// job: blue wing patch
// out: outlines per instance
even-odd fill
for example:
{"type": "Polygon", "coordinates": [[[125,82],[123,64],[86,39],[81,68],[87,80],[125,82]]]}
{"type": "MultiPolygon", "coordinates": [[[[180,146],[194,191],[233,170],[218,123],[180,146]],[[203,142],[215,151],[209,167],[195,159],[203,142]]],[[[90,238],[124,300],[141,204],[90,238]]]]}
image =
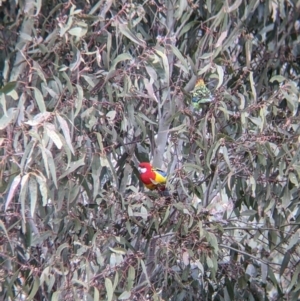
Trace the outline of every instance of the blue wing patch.
{"type": "Polygon", "coordinates": [[[192,92],[191,90],[192,96],[192,103],[194,106],[194,107],[198,108],[200,104],[205,103],[211,102],[213,99],[213,98],[210,91],[206,86],[203,79],[201,78],[199,79],[198,79],[194,88],[192,92]]]}
{"type": "Polygon", "coordinates": [[[167,177],[167,173],[164,171],[160,169],[156,168],[152,169],[164,177],[167,177]]]}

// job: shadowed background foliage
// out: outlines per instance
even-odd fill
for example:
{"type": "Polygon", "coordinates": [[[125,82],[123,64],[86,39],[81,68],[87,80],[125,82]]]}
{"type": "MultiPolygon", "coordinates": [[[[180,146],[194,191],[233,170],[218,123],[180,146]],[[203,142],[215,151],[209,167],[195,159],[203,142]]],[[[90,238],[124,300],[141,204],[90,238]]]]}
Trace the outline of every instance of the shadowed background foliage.
{"type": "Polygon", "coordinates": [[[299,1],[191,1],[185,0],[163,1],[25,1],[2,1],[0,8],[1,43],[0,52],[0,222],[1,300],[268,300],[299,300],[299,178],[300,174],[299,151],[299,25],[299,1]],[[146,191],[139,182],[137,169],[138,161],[150,161],[169,172],[168,187],[172,197],[164,197],[155,192],[146,191]],[[212,101],[194,108],[191,103],[191,93],[198,77],[203,78],[212,95],[212,101]]]}

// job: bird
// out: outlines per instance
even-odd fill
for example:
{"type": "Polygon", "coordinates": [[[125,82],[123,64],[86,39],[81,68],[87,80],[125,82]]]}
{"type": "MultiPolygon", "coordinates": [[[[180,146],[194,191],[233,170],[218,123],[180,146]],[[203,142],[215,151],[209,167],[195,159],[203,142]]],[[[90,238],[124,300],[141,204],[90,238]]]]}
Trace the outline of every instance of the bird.
{"type": "Polygon", "coordinates": [[[191,91],[192,95],[192,103],[195,109],[199,109],[200,108],[200,104],[211,102],[213,99],[212,95],[210,91],[206,86],[204,81],[203,78],[199,78],[196,82],[194,89],[191,91]]]}
{"type": "Polygon", "coordinates": [[[138,170],[140,174],[140,179],[142,182],[148,189],[153,190],[163,191],[166,190],[165,183],[166,185],[167,179],[167,173],[162,170],[158,168],[153,167],[149,162],[141,162],[139,165],[138,170]]]}

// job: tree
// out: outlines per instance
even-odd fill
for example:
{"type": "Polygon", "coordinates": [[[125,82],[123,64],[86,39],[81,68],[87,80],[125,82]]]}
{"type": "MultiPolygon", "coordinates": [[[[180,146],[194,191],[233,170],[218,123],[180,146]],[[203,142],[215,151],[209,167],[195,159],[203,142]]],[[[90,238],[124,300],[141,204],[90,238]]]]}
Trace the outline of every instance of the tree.
{"type": "Polygon", "coordinates": [[[1,15],[2,31],[1,64],[2,74],[0,132],[1,178],[1,264],[2,284],[1,297],[6,300],[75,300],[81,298],[93,300],[297,300],[299,293],[299,209],[299,117],[298,112],[299,88],[299,4],[295,1],[239,1],[225,3],[221,1],[140,1],[132,2],[91,0],[74,2],[44,1],[17,3],[4,2],[1,15]],[[168,187],[172,197],[145,191],[138,179],[137,162],[150,160],[169,171],[168,187]],[[197,77],[202,77],[213,96],[213,100],[194,109],[190,101],[197,77]]]}

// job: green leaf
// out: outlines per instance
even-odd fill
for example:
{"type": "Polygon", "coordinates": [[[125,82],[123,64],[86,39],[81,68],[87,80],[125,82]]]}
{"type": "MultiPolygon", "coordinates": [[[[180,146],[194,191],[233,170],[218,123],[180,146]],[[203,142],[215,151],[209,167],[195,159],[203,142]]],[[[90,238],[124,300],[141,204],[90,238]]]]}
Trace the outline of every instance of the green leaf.
{"type": "Polygon", "coordinates": [[[268,273],[269,267],[268,269],[268,264],[267,264],[263,262],[262,264],[261,262],[261,278],[263,283],[266,283],[267,281],[268,273]]]}
{"type": "Polygon", "coordinates": [[[0,218],[0,230],[1,228],[4,233],[8,242],[9,242],[10,248],[12,252],[13,255],[13,249],[11,245],[11,240],[8,234],[8,232],[2,220],[0,218]]]}
{"type": "Polygon", "coordinates": [[[73,162],[71,162],[69,168],[58,178],[61,179],[68,175],[74,171],[81,166],[85,164],[85,157],[83,157],[77,161],[73,162]]]}
{"type": "Polygon", "coordinates": [[[28,185],[29,191],[30,203],[30,207],[31,217],[34,217],[35,215],[35,211],[37,200],[37,183],[35,177],[31,176],[30,176],[28,185]]]}
{"type": "Polygon", "coordinates": [[[40,281],[39,277],[34,277],[34,280],[33,285],[31,289],[30,294],[28,295],[26,299],[29,300],[34,300],[34,296],[35,296],[40,287],[40,281]]]}
{"type": "Polygon", "coordinates": [[[42,196],[43,207],[47,205],[48,196],[47,181],[45,177],[41,174],[35,174],[36,179],[39,185],[39,189],[42,196]]]}
{"type": "Polygon", "coordinates": [[[88,28],[86,27],[75,27],[71,29],[67,32],[70,34],[74,36],[76,36],[80,38],[81,37],[85,36],[88,30],[88,28]]]}
{"type": "Polygon", "coordinates": [[[21,31],[19,34],[21,39],[26,41],[30,41],[30,43],[33,39],[30,35],[26,33],[21,31]]]}
{"type": "Polygon", "coordinates": [[[286,80],[286,78],[285,77],[280,75],[275,75],[277,76],[273,76],[270,80],[271,84],[272,83],[275,81],[279,82],[280,83],[286,80]]]}
{"type": "Polygon", "coordinates": [[[206,261],[208,268],[213,269],[214,267],[214,265],[212,259],[208,256],[206,256],[206,261]]]}
{"type": "MultiPolygon", "coordinates": [[[[61,76],[65,79],[68,90],[70,94],[73,94],[74,90],[73,92],[74,89],[70,78],[66,72],[61,72],[61,76]]],[[[72,66],[73,70],[77,70],[75,69],[78,68],[80,63],[79,64],[79,60],[81,56],[81,55],[79,50],[75,50],[77,51],[76,54],[76,58],[77,58],[75,63],[72,66]]]]}
{"type": "Polygon", "coordinates": [[[199,75],[199,76],[206,73],[210,68],[211,70],[212,65],[213,64],[209,63],[208,64],[204,66],[204,67],[200,69],[200,72],[199,70],[197,74],[199,75]]]}
{"type": "Polygon", "coordinates": [[[287,248],[287,250],[291,250],[289,249],[293,248],[294,245],[298,244],[299,240],[299,235],[298,231],[294,233],[291,238],[289,244],[287,248]]]}
{"type": "Polygon", "coordinates": [[[30,87],[32,90],[33,88],[34,93],[34,97],[36,101],[40,111],[42,113],[46,112],[46,108],[43,96],[39,89],[38,89],[34,87],[30,87]]]}
{"type": "Polygon", "coordinates": [[[94,289],[94,301],[99,301],[100,300],[100,296],[99,291],[95,286],[94,289]]]}
{"type": "Polygon", "coordinates": [[[119,55],[114,59],[110,68],[110,71],[115,70],[117,64],[120,62],[128,60],[132,60],[133,59],[131,55],[128,53],[123,53],[119,55]]]}
{"type": "Polygon", "coordinates": [[[256,90],[255,83],[253,75],[253,71],[250,71],[249,74],[250,85],[251,87],[253,97],[253,101],[256,102],[257,100],[257,95],[256,90]]]}
{"type": "Polygon", "coordinates": [[[118,23],[118,27],[121,33],[129,39],[136,44],[137,44],[143,47],[144,49],[146,46],[146,45],[145,41],[142,40],[136,36],[134,32],[133,32],[129,29],[127,24],[118,23]]]}
{"type": "Polygon", "coordinates": [[[181,53],[178,48],[173,45],[170,45],[170,48],[171,46],[173,52],[178,59],[179,59],[182,64],[183,68],[184,67],[183,71],[186,73],[189,73],[189,68],[186,60],[181,53]]]}
{"type": "MultiPolygon", "coordinates": [[[[112,34],[109,32],[107,32],[107,44],[106,42],[107,48],[107,54],[103,60],[104,65],[107,70],[109,67],[109,63],[112,59],[111,57],[112,41],[112,34]]],[[[112,0],[108,1],[111,2],[111,1],[112,0]]]]}
{"type": "Polygon", "coordinates": [[[220,140],[216,141],[213,147],[209,149],[206,160],[207,164],[207,166],[211,166],[210,165],[212,161],[215,157],[217,153],[218,152],[221,145],[222,144],[220,140]]]}
{"type": "Polygon", "coordinates": [[[59,297],[61,293],[60,291],[56,291],[52,294],[51,299],[51,301],[59,301],[59,297]]]}
{"type": "Polygon", "coordinates": [[[33,152],[35,148],[36,141],[33,138],[26,146],[20,165],[20,169],[22,173],[23,173],[26,168],[32,159],[31,157],[33,152]]]}
{"type": "Polygon", "coordinates": [[[141,112],[137,112],[138,116],[146,121],[151,124],[157,124],[157,123],[151,120],[146,116],[142,113],[141,112]]]}
{"type": "Polygon", "coordinates": [[[291,290],[292,287],[298,282],[300,270],[300,265],[297,265],[296,268],[293,273],[292,279],[289,283],[289,285],[287,289],[288,291],[291,290]]]}
{"type": "Polygon", "coordinates": [[[33,127],[38,125],[42,124],[51,117],[51,113],[49,112],[45,112],[43,113],[39,113],[36,115],[35,115],[33,119],[26,122],[24,123],[27,124],[33,127]]]}
{"type": "Polygon", "coordinates": [[[19,197],[19,201],[21,205],[21,214],[24,222],[26,222],[25,214],[26,208],[25,202],[27,194],[28,186],[28,181],[30,174],[26,174],[22,176],[21,183],[21,187],[19,197]]]}
{"type": "Polygon", "coordinates": [[[228,151],[226,147],[227,146],[221,146],[221,149],[220,149],[223,154],[225,161],[227,164],[230,170],[232,170],[231,164],[229,158],[228,151]]]}
{"type": "Polygon", "coordinates": [[[251,121],[252,122],[260,128],[262,128],[262,120],[260,118],[254,117],[249,117],[251,116],[248,117],[251,121]]]}
{"type": "Polygon", "coordinates": [[[47,178],[49,178],[49,173],[48,160],[48,156],[46,154],[46,150],[43,146],[39,145],[40,151],[41,149],[42,156],[44,163],[45,170],[47,175],[47,178]]]}
{"type": "Polygon", "coordinates": [[[68,125],[65,119],[61,117],[61,116],[57,114],[56,117],[59,123],[62,130],[67,144],[69,148],[73,155],[74,155],[74,150],[72,144],[70,132],[68,125]]]}
{"type": "Polygon", "coordinates": [[[222,67],[223,66],[216,65],[218,75],[219,81],[217,86],[216,89],[220,88],[223,82],[224,78],[224,71],[222,67]]]}
{"type": "Polygon", "coordinates": [[[130,266],[128,270],[127,283],[127,290],[130,291],[133,287],[136,275],[136,272],[134,267],[132,266],[130,266]]]}
{"type": "Polygon", "coordinates": [[[83,281],[76,279],[73,278],[72,281],[72,283],[76,284],[85,288],[86,289],[88,289],[89,288],[87,283],[85,282],[87,281],[83,281]]]}
{"type": "Polygon", "coordinates": [[[145,87],[147,90],[148,94],[150,97],[152,99],[157,102],[158,102],[158,101],[154,92],[153,85],[150,80],[150,83],[149,80],[146,78],[144,78],[144,83],[145,87]]]}
{"type": "Polygon", "coordinates": [[[242,4],[242,0],[237,0],[229,7],[225,8],[226,13],[230,13],[238,9],[241,4],[242,4]]]}
{"type": "Polygon", "coordinates": [[[200,59],[207,59],[211,57],[212,55],[213,57],[213,52],[211,53],[205,53],[200,56],[200,59]]]}
{"type": "Polygon", "coordinates": [[[9,82],[0,89],[0,93],[8,94],[15,89],[17,85],[17,81],[11,81],[13,82],[9,82]]]}
{"type": "Polygon", "coordinates": [[[175,20],[180,20],[182,17],[183,12],[186,11],[188,5],[187,1],[183,0],[181,0],[177,1],[176,11],[175,9],[174,11],[174,17],[177,19],[175,20]]]}
{"type": "Polygon", "coordinates": [[[289,179],[291,182],[292,183],[297,187],[299,187],[299,183],[296,176],[293,172],[290,172],[289,175],[289,179]]]}
{"type": "Polygon", "coordinates": [[[146,65],[145,67],[147,72],[153,81],[153,82],[157,81],[158,76],[154,68],[151,67],[146,65]]]}
{"type": "Polygon", "coordinates": [[[242,212],[241,211],[241,216],[252,216],[257,214],[257,211],[255,210],[246,210],[242,212]]]}
{"type": "Polygon", "coordinates": [[[286,269],[290,261],[290,257],[291,258],[290,252],[286,252],[284,255],[280,269],[280,276],[282,276],[286,269]]]}
{"type": "MultiPolygon", "coordinates": [[[[75,51],[76,55],[76,59],[69,65],[71,72],[73,72],[79,68],[81,63],[83,60],[82,55],[81,57],[81,53],[76,47],[75,51]]],[[[68,85],[70,91],[73,91],[73,87],[69,77],[64,71],[63,73],[64,77],[67,81],[68,85]]]]}
{"type": "Polygon", "coordinates": [[[109,301],[112,301],[113,297],[113,288],[111,280],[109,278],[105,278],[105,286],[107,295],[107,299],[105,300],[109,301]]]}
{"type": "Polygon", "coordinates": [[[178,35],[178,39],[179,38],[186,33],[198,23],[197,21],[193,21],[191,22],[190,22],[185,25],[184,26],[180,31],[178,35]]]}
{"type": "Polygon", "coordinates": [[[59,136],[56,132],[55,130],[55,126],[54,125],[49,123],[45,123],[44,126],[44,130],[45,130],[47,134],[54,143],[58,149],[61,149],[63,144],[59,136]]]}
{"type": "Polygon", "coordinates": [[[56,187],[57,188],[58,188],[57,186],[56,169],[52,154],[48,149],[44,148],[44,151],[47,157],[47,165],[48,163],[47,170],[48,168],[49,167],[52,178],[56,187]]]}
{"type": "Polygon", "coordinates": [[[56,250],[56,256],[61,257],[61,253],[65,248],[69,248],[70,247],[68,243],[62,243],[64,244],[59,245],[57,249],[56,250]]]}
{"type": "Polygon", "coordinates": [[[218,250],[219,250],[217,238],[213,233],[205,232],[205,235],[208,242],[214,249],[214,253],[217,254],[218,254],[218,250]]]}
{"type": "MultiPolygon", "coordinates": [[[[36,70],[37,73],[42,81],[47,85],[47,82],[43,71],[41,67],[38,63],[39,62],[33,61],[33,67],[32,69],[36,70]]],[[[51,89],[46,86],[45,88],[48,88],[49,90],[53,90],[51,89]]]]}
{"type": "Polygon", "coordinates": [[[167,209],[166,209],[164,217],[161,223],[162,226],[167,219],[168,221],[168,219],[170,215],[170,206],[167,206],[167,209]]]}
{"type": "Polygon", "coordinates": [[[10,187],[8,195],[6,200],[5,207],[5,211],[7,210],[12,200],[21,181],[21,176],[19,173],[14,179],[10,187]]]}
{"type": "Polygon", "coordinates": [[[147,285],[151,285],[148,275],[146,266],[143,260],[140,261],[143,273],[145,275],[147,283],[149,284],[147,285]]]}
{"type": "Polygon", "coordinates": [[[3,115],[0,119],[0,130],[2,130],[6,128],[9,124],[15,120],[17,111],[15,108],[11,108],[7,110],[6,114],[3,115]]]}
{"type": "Polygon", "coordinates": [[[74,117],[76,117],[79,113],[82,107],[83,97],[83,90],[81,86],[80,85],[76,85],[77,93],[77,97],[75,99],[75,106],[76,110],[74,114],[74,117]]]}
{"type": "Polygon", "coordinates": [[[222,32],[221,33],[217,41],[215,46],[216,48],[222,46],[223,42],[226,38],[228,33],[228,30],[226,30],[222,32]]]}
{"type": "Polygon", "coordinates": [[[126,254],[126,250],[122,248],[113,248],[109,247],[109,249],[113,252],[117,254],[125,255],[126,254]]]}
{"type": "Polygon", "coordinates": [[[110,121],[113,121],[115,118],[117,114],[118,113],[114,110],[110,111],[106,114],[106,118],[110,121]]]}
{"type": "Polygon", "coordinates": [[[165,80],[168,86],[169,86],[170,75],[169,64],[168,59],[165,53],[164,54],[165,49],[161,47],[157,46],[154,49],[157,54],[162,58],[162,61],[165,73],[165,80]]]}
{"type": "Polygon", "coordinates": [[[118,300],[126,300],[130,299],[131,295],[131,292],[129,291],[124,291],[118,298],[118,300]]]}

